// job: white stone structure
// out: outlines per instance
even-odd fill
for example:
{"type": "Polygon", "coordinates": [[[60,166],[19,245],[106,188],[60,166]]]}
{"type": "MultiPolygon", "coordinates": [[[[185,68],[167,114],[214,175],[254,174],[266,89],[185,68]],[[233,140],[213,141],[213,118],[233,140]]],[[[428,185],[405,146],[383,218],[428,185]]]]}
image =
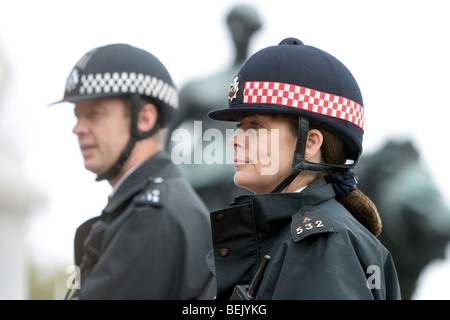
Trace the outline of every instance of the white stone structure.
{"type": "MultiPolygon", "coordinates": [[[[43,203],[43,197],[31,183],[27,179],[22,167],[19,154],[13,142],[2,128],[0,122],[0,299],[28,299],[28,283],[27,279],[28,267],[27,253],[25,246],[25,223],[28,216],[36,206],[43,203]]],[[[9,77],[9,65],[0,47],[0,116],[5,107],[3,103],[9,77]]]]}

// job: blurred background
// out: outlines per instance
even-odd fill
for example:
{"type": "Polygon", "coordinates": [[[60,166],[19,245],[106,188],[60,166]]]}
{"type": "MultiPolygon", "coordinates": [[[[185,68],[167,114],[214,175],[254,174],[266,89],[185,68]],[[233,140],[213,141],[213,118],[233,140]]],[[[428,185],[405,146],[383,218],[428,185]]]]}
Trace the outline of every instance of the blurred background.
{"type": "MultiPolygon", "coordinates": [[[[294,37],[334,55],[349,68],[359,83],[363,95],[366,117],[364,156],[358,167],[362,189],[373,198],[385,223],[381,239],[391,251],[397,264],[405,299],[450,299],[450,252],[449,173],[444,166],[450,157],[448,121],[450,76],[450,59],[448,5],[444,0],[418,1],[414,0],[376,1],[340,0],[293,1],[283,0],[211,1],[93,0],[26,0],[0,1],[0,299],[63,299],[73,259],[73,238],[76,227],[87,219],[101,213],[110,192],[107,182],[95,182],[95,176],[84,169],[76,138],[71,131],[75,123],[73,108],[69,103],[50,107],[46,105],[62,98],[66,79],[78,59],[92,48],[111,43],[124,42],[150,51],[164,63],[181,91],[182,107],[190,111],[180,116],[177,126],[189,125],[187,118],[200,119],[210,107],[214,109],[226,103],[228,87],[239,64],[249,55],[264,47],[278,44],[283,38],[294,37]]],[[[210,175],[205,167],[182,168],[203,198],[212,200],[204,190],[213,190],[207,176],[226,185],[231,185],[230,167],[211,170],[217,175],[210,175]]],[[[207,203],[212,210],[229,198],[207,203]]]]}

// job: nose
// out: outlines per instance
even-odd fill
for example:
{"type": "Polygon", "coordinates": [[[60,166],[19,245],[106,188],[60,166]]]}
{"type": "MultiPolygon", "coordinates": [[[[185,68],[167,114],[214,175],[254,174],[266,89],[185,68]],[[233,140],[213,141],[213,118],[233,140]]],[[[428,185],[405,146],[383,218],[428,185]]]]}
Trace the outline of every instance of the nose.
{"type": "Polygon", "coordinates": [[[80,119],[77,119],[77,121],[75,125],[72,130],[73,133],[78,136],[79,135],[87,131],[87,128],[80,119]]]}
{"type": "Polygon", "coordinates": [[[236,151],[238,147],[240,147],[239,143],[238,142],[238,136],[237,138],[238,133],[240,130],[238,129],[233,135],[230,139],[229,142],[232,147],[233,147],[236,151]]]}

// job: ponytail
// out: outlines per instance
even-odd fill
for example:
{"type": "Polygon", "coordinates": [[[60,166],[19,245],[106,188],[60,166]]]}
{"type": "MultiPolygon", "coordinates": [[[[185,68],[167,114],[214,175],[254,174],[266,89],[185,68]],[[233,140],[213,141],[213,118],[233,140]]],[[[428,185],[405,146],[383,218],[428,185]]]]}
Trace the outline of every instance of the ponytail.
{"type": "Polygon", "coordinates": [[[362,191],[356,188],[344,196],[336,197],[336,198],[341,204],[345,206],[348,211],[363,225],[373,234],[377,236],[381,233],[382,227],[382,223],[377,209],[375,205],[370,198],[365,195],[362,191]]]}
{"type": "MultiPolygon", "coordinates": [[[[331,171],[324,174],[326,179],[332,183],[337,195],[336,198],[355,218],[359,222],[363,225],[373,234],[377,236],[381,233],[382,227],[382,223],[376,207],[372,200],[356,187],[357,183],[356,177],[354,173],[350,173],[339,171],[331,171]],[[354,184],[349,186],[345,181],[350,181],[350,185],[352,178],[354,184]],[[339,181],[336,180],[337,176],[339,181]]],[[[323,134],[323,143],[321,148],[322,158],[322,162],[333,164],[344,164],[346,160],[344,150],[344,146],[340,138],[335,134],[321,127],[315,127],[323,134]]]]}

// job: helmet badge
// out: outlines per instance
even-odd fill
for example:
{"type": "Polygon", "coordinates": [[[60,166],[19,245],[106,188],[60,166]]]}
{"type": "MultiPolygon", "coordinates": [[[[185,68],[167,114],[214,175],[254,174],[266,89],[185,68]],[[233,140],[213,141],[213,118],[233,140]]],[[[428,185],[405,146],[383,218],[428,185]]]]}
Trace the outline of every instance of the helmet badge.
{"type": "Polygon", "coordinates": [[[233,81],[230,86],[228,92],[228,98],[230,102],[234,99],[235,99],[239,90],[238,85],[239,87],[238,76],[236,76],[233,80],[233,81]]]}
{"type": "Polygon", "coordinates": [[[79,81],[79,77],[78,70],[77,68],[74,68],[68,78],[66,82],[66,92],[70,92],[74,90],[76,87],[79,81]]]}

